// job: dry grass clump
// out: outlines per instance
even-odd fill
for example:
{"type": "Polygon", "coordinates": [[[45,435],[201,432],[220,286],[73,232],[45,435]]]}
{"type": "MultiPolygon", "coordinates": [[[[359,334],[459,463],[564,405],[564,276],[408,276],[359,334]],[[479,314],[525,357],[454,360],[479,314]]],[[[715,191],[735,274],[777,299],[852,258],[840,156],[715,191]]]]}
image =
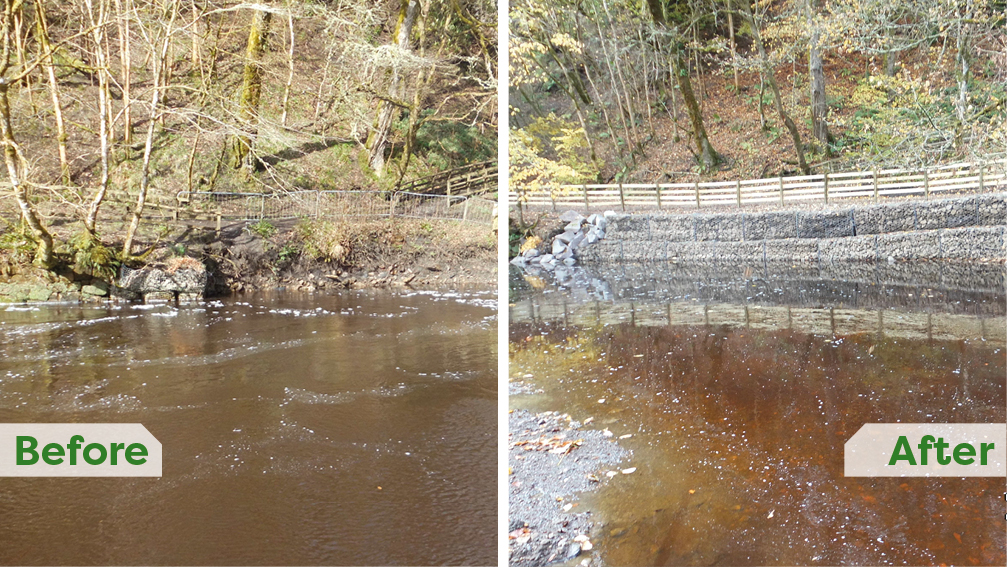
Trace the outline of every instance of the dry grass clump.
{"type": "Polygon", "coordinates": [[[181,270],[190,270],[200,272],[205,270],[205,266],[199,261],[194,258],[183,256],[178,257],[173,257],[166,261],[166,270],[170,275],[181,270]]]}

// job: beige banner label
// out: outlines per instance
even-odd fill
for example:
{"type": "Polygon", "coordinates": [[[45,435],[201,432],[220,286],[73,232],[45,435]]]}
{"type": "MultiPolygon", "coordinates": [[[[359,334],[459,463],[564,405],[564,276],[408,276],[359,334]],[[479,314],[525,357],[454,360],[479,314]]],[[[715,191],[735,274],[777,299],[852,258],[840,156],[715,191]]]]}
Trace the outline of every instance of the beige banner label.
{"type": "Polygon", "coordinates": [[[922,424],[888,423],[884,424],[866,424],[844,445],[845,477],[1007,477],[1007,424],[922,424]]]}
{"type": "Polygon", "coordinates": [[[0,477],[161,477],[162,446],[141,423],[69,423],[57,424],[7,423],[0,425],[0,477]]]}

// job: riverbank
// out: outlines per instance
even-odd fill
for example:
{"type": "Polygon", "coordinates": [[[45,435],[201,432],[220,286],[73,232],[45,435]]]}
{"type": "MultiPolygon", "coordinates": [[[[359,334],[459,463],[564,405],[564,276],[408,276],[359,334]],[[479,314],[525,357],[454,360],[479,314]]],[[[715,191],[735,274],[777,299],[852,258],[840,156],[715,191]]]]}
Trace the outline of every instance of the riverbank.
{"type": "MultiPolygon", "coordinates": [[[[401,219],[382,219],[347,223],[301,221],[238,223],[221,227],[182,226],[163,236],[150,238],[149,248],[139,259],[126,262],[129,269],[157,269],[171,274],[180,268],[206,270],[205,297],[272,289],[291,289],[305,291],[328,291],[341,289],[394,288],[441,289],[446,288],[491,287],[496,285],[496,236],[489,227],[454,222],[401,219]]],[[[71,245],[66,245],[59,256],[61,263],[51,271],[31,265],[27,245],[0,248],[0,302],[101,301],[115,294],[115,281],[122,268],[111,253],[120,246],[113,234],[105,237],[110,242],[84,256],[71,245]]]]}
{"type": "Polygon", "coordinates": [[[618,470],[617,465],[629,458],[630,452],[611,439],[611,433],[585,428],[587,424],[573,420],[569,415],[556,412],[535,413],[518,409],[509,414],[509,539],[510,565],[517,567],[535,567],[582,557],[580,565],[600,565],[600,558],[589,553],[593,547],[591,540],[594,523],[591,512],[580,509],[579,495],[599,488],[616,474],[632,474],[632,469],[618,470]]]}
{"type": "MultiPolygon", "coordinates": [[[[771,262],[825,265],[848,261],[905,262],[944,260],[967,263],[1003,263],[1006,255],[1004,218],[1007,213],[1007,194],[997,193],[933,200],[911,200],[889,203],[779,211],[772,210],[630,214],[607,212],[604,232],[598,242],[589,246],[581,245],[575,254],[577,263],[598,264],[629,262],[692,262],[707,263],[726,262],[755,265],[771,262]]],[[[557,250],[552,239],[571,228],[563,223],[568,217],[553,218],[544,215],[535,222],[545,247],[537,255],[544,255],[557,250]]],[[[522,252],[529,247],[525,241],[522,252]]]]}
{"type": "Polygon", "coordinates": [[[240,292],[281,287],[305,290],[322,290],[400,287],[427,288],[496,286],[496,235],[489,227],[446,221],[423,221],[411,219],[380,219],[353,223],[305,222],[290,221],[267,226],[242,224],[225,227],[213,241],[192,250],[204,259],[213,274],[208,286],[215,293],[240,292]]]}

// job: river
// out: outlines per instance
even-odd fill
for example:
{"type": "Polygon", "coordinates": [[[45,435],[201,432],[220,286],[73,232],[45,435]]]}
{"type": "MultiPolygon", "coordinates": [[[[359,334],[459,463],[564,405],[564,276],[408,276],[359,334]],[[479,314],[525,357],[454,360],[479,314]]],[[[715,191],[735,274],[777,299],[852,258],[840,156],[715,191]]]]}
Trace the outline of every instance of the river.
{"type": "Polygon", "coordinates": [[[140,422],[163,444],[163,477],[150,479],[112,478],[0,479],[0,562],[7,564],[486,564],[496,562],[497,466],[496,293],[350,292],[332,295],[262,294],[184,305],[52,305],[0,307],[0,422],[140,422]]]}
{"type": "Polygon", "coordinates": [[[595,550],[607,565],[1002,565],[1006,561],[1003,478],[844,478],[842,445],[866,422],[1004,422],[1007,409],[1003,268],[934,267],[927,277],[859,266],[840,279],[804,272],[749,278],[743,270],[709,275],[685,270],[619,267],[604,274],[578,273],[568,286],[557,287],[539,279],[516,283],[511,306],[511,378],[522,382],[510,405],[535,411],[556,410],[610,432],[634,457],[618,466],[635,472],[615,475],[596,492],[582,495],[582,508],[593,511],[595,550]]]}

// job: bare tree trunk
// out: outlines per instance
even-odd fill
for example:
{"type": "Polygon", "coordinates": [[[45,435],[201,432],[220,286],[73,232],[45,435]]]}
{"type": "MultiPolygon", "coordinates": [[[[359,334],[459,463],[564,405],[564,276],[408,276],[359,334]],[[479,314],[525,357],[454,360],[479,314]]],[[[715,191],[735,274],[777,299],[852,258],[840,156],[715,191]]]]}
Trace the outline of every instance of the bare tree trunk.
{"type": "Polygon", "coordinates": [[[823,59],[820,46],[820,30],[815,20],[814,5],[813,0],[806,0],[807,21],[811,32],[809,43],[809,71],[811,87],[811,111],[813,136],[824,148],[826,155],[832,155],[829,147],[828,118],[828,110],[825,78],[823,68],[823,59]]]}
{"type": "Polygon", "coordinates": [[[41,53],[42,63],[47,73],[57,132],[57,139],[62,181],[65,185],[71,184],[70,172],[67,155],[67,136],[61,104],[59,88],[52,56],[52,48],[49,40],[48,25],[42,0],[37,0],[35,4],[36,12],[36,31],[41,53]]]}
{"type": "MultiPolygon", "coordinates": [[[[617,138],[609,115],[607,110],[607,106],[604,103],[599,105],[601,110],[610,139],[614,140],[617,138]]],[[[590,71],[585,66],[585,74],[591,87],[594,91],[597,99],[602,100],[602,96],[592,78],[590,71]]],[[[594,149],[593,144],[591,144],[590,148],[593,162],[597,163],[597,158],[594,149]]],[[[623,151],[621,146],[616,145],[621,159],[623,151]]],[[[524,98],[528,101],[528,96],[524,98]]],[[[539,111],[539,115],[541,115],[541,111],[539,111]]]]}
{"type": "MultiPolygon", "coordinates": [[[[396,105],[388,101],[379,101],[378,110],[374,129],[368,140],[367,146],[369,150],[369,164],[378,176],[383,176],[385,168],[385,154],[389,141],[390,132],[396,105]]],[[[403,50],[409,50],[409,40],[416,17],[419,5],[419,0],[402,0],[395,30],[395,40],[398,47],[403,50]]],[[[388,93],[388,98],[394,101],[401,97],[403,81],[400,71],[396,69],[393,74],[388,93]]]]}
{"type": "Polygon", "coordinates": [[[119,39],[120,61],[120,79],[122,91],[123,117],[123,142],[127,147],[133,144],[133,125],[131,113],[132,100],[131,95],[131,58],[130,23],[132,7],[131,0],[115,0],[116,4],[119,39]]]}
{"type": "Polygon", "coordinates": [[[885,72],[886,76],[891,77],[895,75],[898,66],[899,52],[896,50],[890,50],[883,54],[885,72]]]}
{"type": "Polygon", "coordinates": [[[254,171],[256,164],[250,150],[257,131],[258,112],[262,86],[262,75],[261,60],[272,15],[269,11],[257,10],[254,14],[248,37],[242,89],[240,99],[240,114],[243,121],[244,132],[234,138],[231,152],[232,166],[236,168],[245,167],[249,172],[254,171]]]}
{"type": "MultiPolygon", "coordinates": [[[[611,54],[614,59],[614,66],[619,83],[622,87],[624,95],[627,117],[632,133],[632,140],[630,140],[627,131],[628,144],[631,150],[630,155],[635,164],[637,149],[643,144],[636,127],[635,112],[633,104],[633,100],[630,94],[622,71],[621,58],[616,48],[611,54]]],[[[609,21],[614,21],[608,7],[607,2],[603,0],[602,3],[609,21]]]]}
{"type": "Polygon", "coordinates": [[[191,63],[193,67],[199,69],[202,73],[202,36],[199,29],[200,25],[201,12],[196,0],[191,0],[191,10],[192,14],[191,25],[192,42],[191,53],[191,63]]]}
{"type": "MultiPolygon", "coordinates": [[[[674,84],[671,89],[672,105],[672,109],[673,129],[674,135],[673,142],[677,143],[680,141],[679,128],[679,123],[678,104],[676,90],[674,84]]],[[[669,60],[668,63],[672,78],[675,77],[675,64],[669,60]]]]}
{"type": "MultiPolygon", "coordinates": [[[[643,96],[644,105],[646,109],[647,113],[649,131],[647,136],[652,137],[655,133],[655,129],[653,120],[652,101],[649,89],[650,79],[650,68],[645,49],[641,49],[640,53],[642,61],[642,74],[643,72],[642,82],[644,91],[643,96]]],[[[645,45],[642,30],[638,29],[638,39],[641,45],[645,45]]],[[[637,92],[639,95],[639,88],[637,92]]]]}
{"type": "MultiPolygon", "coordinates": [[[[25,26],[24,2],[16,1],[14,7],[13,17],[14,27],[14,34],[18,67],[24,67],[28,62],[26,39],[27,32],[25,26]]],[[[35,101],[31,81],[32,77],[31,74],[26,74],[23,79],[30,106],[33,114],[37,113],[38,109],[35,101]]]]}
{"type": "Polygon", "coordinates": [[[769,68],[768,59],[762,39],[759,27],[749,7],[746,2],[742,2],[745,15],[753,29],[753,38],[760,56],[764,74],[773,93],[776,110],[790,133],[798,159],[799,168],[804,175],[810,175],[810,169],[806,162],[800,135],[794,122],[784,109],[781,94],[773,70],[769,68]]]}
{"type": "Polygon", "coordinates": [[[99,0],[97,18],[95,17],[93,0],[85,0],[91,25],[94,43],[96,72],[98,76],[99,120],[99,132],[101,167],[99,187],[89,207],[85,222],[85,228],[90,234],[95,234],[98,212],[109,187],[110,135],[109,110],[108,58],[105,49],[105,29],[108,13],[106,0],[99,0]]]}
{"type": "MultiPolygon", "coordinates": [[[[609,54],[605,37],[600,21],[596,20],[596,24],[599,34],[598,38],[609,75],[615,96],[619,112],[619,116],[627,143],[626,145],[631,148],[631,158],[632,156],[632,140],[631,131],[627,119],[630,114],[628,107],[629,101],[623,101],[623,93],[615,83],[617,79],[616,71],[612,63],[612,59],[609,54]]],[[[622,147],[616,144],[620,149],[620,157],[622,157],[622,147]]],[[[618,139],[613,135],[613,142],[618,139]]]]}
{"type": "Polygon", "coordinates": [[[965,13],[957,15],[956,38],[956,51],[957,67],[956,80],[958,88],[958,96],[954,106],[959,123],[963,125],[967,118],[967,111],[969,100],[970,60],[969,54],[970,44],[967,33],[965,20],[973,18],[971,0],[965,0],[965,13]]]}
{"type": "Polygon", "coordinates": [[[289,0],[287,4],[288,16],[288,32],[290,36],[289,41],[288,64],[288,77],[285,85],[282,103],[282,113],[281,122],[282,126],[286,126],[288,113],[288,104],[290,92],[295,71],[294,63],[295,41],[295,35],[293,16],[289,0]]]}
{"type": "Polygon", "coordinates": [[[729,34],[729,43],[731,56],[733,76],[733,82],[736,94],[740,92],[739,80],[737,64],[737,53],[734,29],[733,15],[733,11],[731,7],[731,1],[728,0],[727,5],[727,11],[729,34]]]}
{"type": "Polygon", "coordinates": [[[164,68],[173,31],[173,26],[179,7],[176,2],[169,9],[171,16],[164,31],[164,37],[160,46],[152,45],[153,65],[153,85],[151,97],[151,105],[145,141],[140,184],[136,204],[128,227],[123,248],[123,257],[129,257],[132,253],[133,242],[141,219],[150,182],[150,162],[155,128],[160,104],[164,78],[164,68]]]}

